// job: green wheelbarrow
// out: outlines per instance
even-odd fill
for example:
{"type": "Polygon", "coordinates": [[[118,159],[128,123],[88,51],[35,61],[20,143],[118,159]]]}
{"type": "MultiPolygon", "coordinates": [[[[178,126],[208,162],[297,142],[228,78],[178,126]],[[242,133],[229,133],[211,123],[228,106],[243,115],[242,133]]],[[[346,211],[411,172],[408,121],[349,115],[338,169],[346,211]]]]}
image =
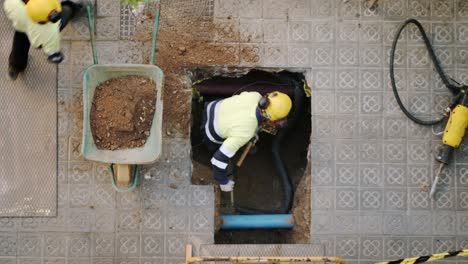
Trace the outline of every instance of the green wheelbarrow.
{"type": "MultiPolygon", "coordinates": [[[[82,146],[81,151],[85,159],[106,163],[110,163],[109,170],[112,177],[112,183],[114,188],[120,192],[130,192],[136,187],[139,175],[139,165],[152,163],[156,161],[161,154],[162,144],[162,122],[163,102],[162,100],[164,75],[162,70],[154,64],[156,41],[159,22],[160,11],[158,7],[153,30],[153,35],[151,57],[151,65],[137,64],[98,64],[97,52],[95,47],[94,34],[94,21],[92,4],[86,6],[87,11],[89,28],[94,64],[85,70],[83,78],[83,127],[82,146]],[[91,109],[94,97],[96,87],[100,84],[112,78],[127,76],[130,75],[135,75],[147,77],[152,80],[156,87],[157,91],[155,106],[155,111],[149,135],[145,143],[142,147],[126,149],[110,150],[98,149],[93,138],[90,119],[91,115],[91,109]]],[[[131,87],[131,89],[138,89],[138,87],[131,87]]]]}
{"type": "MultiPolygon", "coordinates": [[[[153,163],[157,160],[160,155],[162,146],[162,120],[163,104],[162,99],[164,74],[159,67],[152,65],[126,64],[95,64],[86,69],[83,79],[83,124],[82,153],[85,159],[112,164],[109,168],[112,176],[114,187],[119,191],[131,191],[136,185],[139,173],[139,167],[133,165],[153,163]],[[136,75],[148,77],[154,81],[157,91],[155,110],[149,136],[145,143],[142,147],[136,148],[113,150],[98,149],[95,143],[92,135],[90,118],[92,104],[96,87],[101,83],[113,78],[129,75],[136,75]],[[121,186],[127,186],[127,189],[122,189],[121,186]]],[[[135,90],[139,87],[131,87],[135,90]]]]}

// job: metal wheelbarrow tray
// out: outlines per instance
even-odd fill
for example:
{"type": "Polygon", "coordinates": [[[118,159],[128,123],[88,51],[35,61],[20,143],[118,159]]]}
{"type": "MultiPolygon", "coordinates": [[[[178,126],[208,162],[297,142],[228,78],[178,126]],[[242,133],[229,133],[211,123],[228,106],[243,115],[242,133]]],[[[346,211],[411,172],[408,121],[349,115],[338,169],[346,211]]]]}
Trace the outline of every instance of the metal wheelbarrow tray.
{"type": "MultiPolygon", "coordinates": [[[[86,69],[83,79],[83,125],[82,152],[85,159],[107,163],[124,164],[145,164],[152,163],[157,160],[161,152],[162,144],[162,120],[163,104],[162,100],[163,88],[163,80],[164,76],[162,70],[158,67],[153,65],[133,64],[95,64],[86,69]],[[106,150],[97,148],[92,135],[90,118],[91,116],[91,108],[96,87],[101,83],[112,78],[125,76],[136,75],[148,77],[156,83],[157,90],[155,111],[149,137],[147,138],[146,142],[142,147],[116,150],[106,150]]],[[[132,87],[132,89],[138,89],[138,87],[132,87]]]]}

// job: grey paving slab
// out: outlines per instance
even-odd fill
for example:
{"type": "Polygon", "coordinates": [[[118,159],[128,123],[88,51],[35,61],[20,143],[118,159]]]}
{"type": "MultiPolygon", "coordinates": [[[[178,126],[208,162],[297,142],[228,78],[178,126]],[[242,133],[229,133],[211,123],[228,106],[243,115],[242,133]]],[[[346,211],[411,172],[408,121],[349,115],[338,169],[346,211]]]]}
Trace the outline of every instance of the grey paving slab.
{"type": "Polygon", "coordinates": [[[75,20],[70,23],[70,26],[67,26],[63,31],[62,35],[64,40],[89,40],[90,37],[87,19],[85,16],[81,16],[74,19],[75,20]]]}
{"type": "MultiPolygon", "coordinates": [[[[364,1],[357,0],[265,1],[208,0],[194,9],[192,1],[174,0],[170,3],[179,10],[191,10],[195,15],[213,16],[217,22],[236,33],[213,36],[219,42],[228,42],[234,50],[258,54],[247,58],[240,55],[239,64],[245,66],[302,67],[312,69],[306,74],[312,88],[312,140],[311,157],[312,181],[311,246],[280,246],[286,254],[293,254],[301,248],[318,255],[340,255],[349,263],[371,263],[381,260],[420,255],[466,247],[468,227],[468,147],[463,146],[455,152],[455,163],[444,174],[436,201],[430,199],[426,190],[431,183],[435,168],[433,156],[441,140],[428,128],[419,126],[406,119],[395,102],[391,90],[388,68],[389,51],[396,28],[405,18],[414,17],[420,19],[433,40],[438,57],[449,75],[462,82],[467,82],[467,48],[468,10],[464,1],[434,0],[430,1],[412,0],[383,1],[375,11],[366,10],[364,1]]],[[[225,246],[213,246],[214,193],[212,186],[190,186],[190,146],[188,140],[165,138],[164,155],[157,163],[143,167],[142,174],[151,176],[151,180],[143,180],[135,191],[127,194],[117,193],[112,189],[106,164],[85,161],[80,154],[81,116],[69,110],[81,102],[82,73],[92,62],[86,18],[80,16],[64,33],[64,51],[69,57],[58,69],[59,104],[58,127],[58,216],[54,218],[0,218],[0,263],[7,263],[127,263],[183,263],[185,243],[192,242],[197,255],[207,251],[228,253],[240,248],[225,246]]],[[[411,27],[402,36],[400,47],[396,54],[396,80],[403,102],[411,104],[410,110],[426,117],[437,113],[449,98],[439,78],[433,74],[419,35],[411,27]]],[[[143,63],[143,44],[131,40],[134,32],[135,19],[128,8],[118,8],[116,1],[100,0],[97,4],[96,34],[101,63],[143,63]]],[[[244,250],[261,251],[262,245],[255,245],[244,250]]]]}
{"type": "MultiPolygon", "coordinates": [[[[312,101],[312,122],[314,126],[312,133],[312,205],[311,234],[322,238],[324,233],[333,241],[334,253],[361,263],[369,263],[373,260],[392,259],[431,253],[455,247],[457,239],[464,239],[465,221],[465,148],[460,148],[452,165],[447,168],[434,202],[428,195],[427,188],[431,184],[435,171],[434,154],[440,144],[440,136],[433,135],[433,131],[439,131],[443,128],[421,127],[408,120],[395,103],[388,76],[388,64],[390,48],[397,27],[407,18],[414,17],[421,19],[435,46],[436,53],[447,73],[456,78],[466,76],[455,74],[465,67],[463,48],[459,45],[465,42],[466,15],[460,8],[460,1],[421,1],[403,0],[382,2],[376,10],[370,11],[365,8],[365,1],[329,1],[333,7],[324,20],[331,21],[327,31],[334,36],[328,50],[317,45],[311,54],[312,86],[315,91],[312,101]]],[[[448,97],[443,86],[431,69],[431,63],[415,27],[409,27],[402,36],[396,56],[396,80],[404,103],[408,104],[410,111],[422,117],[434,116],[446,104],[448,97]]],[[[299,40],[298,30],[325,22],[312,14],[309,19],[295,20],[291,29],[289,42],[299,40]]],[[[315,40],[305,34],[304,40],[312,43],[326,39],[325,35],[315,40]]]]}
{"type": "MultiPolygon", "coordinates": [[[[185,253],[185,244],[191,242],[198,247],[202,244],[214,244],[214,191],[212,186],[190,186],[190,146],[188,140],[166,139],[164,155],[160,162],[144,166],[142,173],[152,175],[150,180],[141,180],[139,185],[132,193],[118,193],[112,188],[107,165],[84,160],[79,151],[81,142],[81,117],[78,110],[81,100],[81,89],[83,72],[92,62],[92,55],[88,39],[87,24],[83,17],[78,17],[64,34],[64,52],[68,58],[57,68],[61,78],[50,77],[51,84],[59,86],[58,100],[59,104],[58,143],[58,184],[51,184],[52,188],[58,186],[58,208],[57,217],[47,218],[0,218],[0,263],[70,263],[81,264],[102,263],[180,263],[185,253]]],[[[121,30],[120,10],[117,1],[102,1],[98,2],[97,37],[97,48],[102,63],[143,63],[142,44],[134,41],[119,41],[121,30]]],[[[37,68],[39,59],[34,51],[30,68],[37,68]]],[[[40,65],[45,72],[49,68],[40,65]]]]}
{"type": "Polygon", "coordinates": [[[0,142],[0,152],[3,156],[0,160],[0,180],[3,191],[0,200],[0,216],[55,216],[57,205],[57,126],[57,118],[56,68],[47,62],[46,55],[40,50],[30,50],[29,64],[25,72],[19,76],[15,83],[9,80],[6,73],[8,58],[11,48],[14,31],[11,26],[11,22],[5,16],[2,9],[0,17],[0,31],[2,35],[1,54],[2,59],[0,64],[3,74],[0,75],[0,81],[2,85],[0,92],[0,133],[2,138],[0,142]]]}

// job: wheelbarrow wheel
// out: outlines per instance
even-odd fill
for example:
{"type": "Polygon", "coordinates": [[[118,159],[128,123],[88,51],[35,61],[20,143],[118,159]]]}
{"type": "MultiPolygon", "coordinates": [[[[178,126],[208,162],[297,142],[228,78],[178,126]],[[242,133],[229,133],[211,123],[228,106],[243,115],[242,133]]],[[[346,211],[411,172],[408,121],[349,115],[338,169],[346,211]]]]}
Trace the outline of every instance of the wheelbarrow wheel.
{"type": "Polygon", "coordinates": [[[114,164],[113,166],[115,181],[117,186],[121,188],[128,188],[130,185],[132,181],[132,172],[132,166],[128,164],[114,164]]]}
{"type": "Polygon", "coordinates": [[[109,172],[111,176],[112,180],[112,185],[115,190],[119,192],[131,192],[136,188],[138,181],[140,170],[140,165],[118,164],[109,164],[109,172]]]}

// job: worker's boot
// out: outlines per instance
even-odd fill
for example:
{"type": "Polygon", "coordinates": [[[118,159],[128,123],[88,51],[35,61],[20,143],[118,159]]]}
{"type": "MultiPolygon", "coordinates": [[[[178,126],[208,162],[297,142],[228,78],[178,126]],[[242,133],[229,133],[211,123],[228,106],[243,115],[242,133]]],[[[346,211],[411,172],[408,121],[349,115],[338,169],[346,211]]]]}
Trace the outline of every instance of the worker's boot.
{"type": "Polygon", "coordinates": [[[8,68],[8,76],[11,81],[15,81],[17,78],[20,72],[16,67],[9,65],[8,68]]]}
{"type": "Polygon", "coordinates": [[[83,16],[85,16],[85,12],[82,11],[86,8],[83,8],[83,1],[79,0],[69,1],[71,0],[63,0],[65,1],[61,1],[62,7],[61,16],[60,27],[60,31],[62,31],[67,25],[70,21],[76,17],[83,16]]]}
{"type": "Polygon", "coordinates": [[[85,0],[61,0],[61,4],[62,6],[65,5],[70,5],[72,6],[77,5],[82,7],[84,4],[85,0]]]}
{"type": "Polygon", "coordinates": [[[67,1],[63,1],[62,4],[63,6],[63,3],[66,3],[72,7],[74,11],[76,16],[78,16],[86,13],[86,5],[90,5],[91,4],[89,0],[65,0],[67,1]]]}

